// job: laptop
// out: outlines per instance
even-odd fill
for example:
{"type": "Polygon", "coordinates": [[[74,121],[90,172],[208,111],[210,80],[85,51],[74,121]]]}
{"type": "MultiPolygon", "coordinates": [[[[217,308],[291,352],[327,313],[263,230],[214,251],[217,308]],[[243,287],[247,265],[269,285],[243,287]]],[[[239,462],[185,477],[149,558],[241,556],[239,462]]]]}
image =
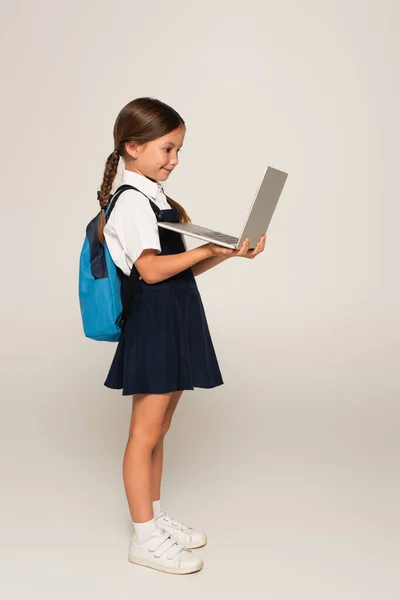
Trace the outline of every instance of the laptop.
{"type": "Polygon", "coordinates": [[[254,249],[262,235],[266,233],[272,217],[286,181],[288,174],[272,167],[268,166],[265,171],[262,179],[239,237],[232,236],[219,232],[189,223],[178,223],[158,222],[159,227],[174,231],[225,247],[235,249],[239,249],[245,238],[249,238],[249,249],[254,249]]]}

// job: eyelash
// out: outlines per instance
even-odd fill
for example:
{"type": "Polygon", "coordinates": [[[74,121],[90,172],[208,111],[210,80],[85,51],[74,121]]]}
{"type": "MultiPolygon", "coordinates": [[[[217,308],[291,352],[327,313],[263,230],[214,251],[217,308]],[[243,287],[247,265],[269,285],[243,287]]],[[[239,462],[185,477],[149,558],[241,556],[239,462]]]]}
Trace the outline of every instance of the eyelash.
{"type": "MultiPolygon", "coordinates": [[[[173,148],[167,148],[169,149],[165,149],[166,152],[168,152],[173,148]]],[[[177,152],[180,152],[182,150],[180,149],[179,148],[177,152]]]]}

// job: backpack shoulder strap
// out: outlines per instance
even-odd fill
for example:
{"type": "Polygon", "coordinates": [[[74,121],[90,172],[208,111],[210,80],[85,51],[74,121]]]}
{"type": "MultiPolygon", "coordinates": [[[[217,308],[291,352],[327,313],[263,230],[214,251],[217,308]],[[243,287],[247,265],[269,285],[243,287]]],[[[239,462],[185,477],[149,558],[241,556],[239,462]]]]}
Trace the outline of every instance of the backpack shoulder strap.
{"type": "MultiPolygon", "coordinates": [[[[128,280],[125,293],[121,292],[123,309],[122,314],[121,327],[123,327],[127,319],[129,308],[137,287],[140,275],[135,266],[133,264],[128,280]]],[[[118,199],[122,192],[128,189],[133,189],[143,194],[148,200],[156,216],[157,220],[163,220],[164,218],[162,212],[154,202],[149,197],[136,187],[126,184],[124,184],[116,190],[106,208],[106,220],[108,219],[118,199]]],[[[117,270],[121,277],[126,277],[126,276],[117,266],[117,270]]]]}

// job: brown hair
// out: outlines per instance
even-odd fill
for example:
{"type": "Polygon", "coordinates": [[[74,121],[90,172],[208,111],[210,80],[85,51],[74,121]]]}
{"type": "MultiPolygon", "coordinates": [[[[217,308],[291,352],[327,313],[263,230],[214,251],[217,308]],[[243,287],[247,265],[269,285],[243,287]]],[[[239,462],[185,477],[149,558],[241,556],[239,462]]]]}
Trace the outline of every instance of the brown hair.
{"type": "MultiPolygon", "coordinates": [[[[126,159],[128,155],[125,146],[125,142],[134,142],[138,144],[144,144],[163,136],[181,126],[185,126],[183,119],[173,108],[154,98],[145,97],[133,100],[122,109],[117,117],[114,127],[114,150],[107,159],[102,183],[97,196],[101,210],[98,225],[98,236],[100,243],[104,244],[104,229],[106,222],[105,210],[111,198],[111,190],[117,171],[120,157],[126,159]]],[[[183,207],[167,196],[169,204],[178,210],[181,222],[191,222],[183,207]]]]}

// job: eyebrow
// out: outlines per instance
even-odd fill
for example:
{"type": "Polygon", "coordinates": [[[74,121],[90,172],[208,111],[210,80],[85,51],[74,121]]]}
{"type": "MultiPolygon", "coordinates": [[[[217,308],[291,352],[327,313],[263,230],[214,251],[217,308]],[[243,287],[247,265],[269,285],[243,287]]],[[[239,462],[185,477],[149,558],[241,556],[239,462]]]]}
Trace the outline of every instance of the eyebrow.
{"type": "MultiPolygon", "coordinates": [[[[169,141],[168,141],[164,143],[169,144],[170,144],[175,147],[176,145],[173,143],[169,141]]],[[[181,144],[180,148],[183,147],[183,144],[181,144]]]]}

